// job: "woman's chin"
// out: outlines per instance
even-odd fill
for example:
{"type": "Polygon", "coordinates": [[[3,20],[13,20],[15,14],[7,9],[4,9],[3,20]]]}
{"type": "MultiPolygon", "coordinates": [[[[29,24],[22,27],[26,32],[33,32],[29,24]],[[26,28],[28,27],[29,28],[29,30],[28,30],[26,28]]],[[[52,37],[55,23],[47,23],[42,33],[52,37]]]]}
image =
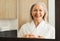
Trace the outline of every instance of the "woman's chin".
{"type": "Polygon", "coordinates": [[[42,18],[35,18],[35,20],[42,20],[42,18]]]}

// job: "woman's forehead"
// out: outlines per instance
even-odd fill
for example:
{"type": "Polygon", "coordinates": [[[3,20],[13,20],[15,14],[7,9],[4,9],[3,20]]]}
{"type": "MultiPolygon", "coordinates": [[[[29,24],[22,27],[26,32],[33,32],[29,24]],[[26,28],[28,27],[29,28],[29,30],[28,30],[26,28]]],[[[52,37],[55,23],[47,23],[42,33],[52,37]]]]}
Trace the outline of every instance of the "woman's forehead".
{"type": "Polygon", "coordinates": [[[33,8],[43,8],[43,6],[39,4],[35,4],[33,8]]]}

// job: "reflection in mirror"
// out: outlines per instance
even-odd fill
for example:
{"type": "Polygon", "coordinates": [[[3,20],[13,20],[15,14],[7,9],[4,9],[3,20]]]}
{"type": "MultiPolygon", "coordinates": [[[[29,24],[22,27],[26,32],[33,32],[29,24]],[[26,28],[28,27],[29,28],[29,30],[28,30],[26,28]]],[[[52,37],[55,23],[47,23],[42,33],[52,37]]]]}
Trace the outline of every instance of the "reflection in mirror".
{"type": "MultiPolygon", "coordinates": [[[[43,2],[37,2],[33,4],[32,5],[30,9],[30,13],[31,21],[23,24],[19,30],[18,31],[18,36],[17,34],[18,38],[33,38],[46,39],[55,39],[55,28],[51,25],[49,24],[48,17],[48,13],[46,4],[43,2]]],[[[24,14],[25,14],[25,13],[24,12],[24,14]]],[[[24,21],[24,18],[23,19],[24,21]]]]}

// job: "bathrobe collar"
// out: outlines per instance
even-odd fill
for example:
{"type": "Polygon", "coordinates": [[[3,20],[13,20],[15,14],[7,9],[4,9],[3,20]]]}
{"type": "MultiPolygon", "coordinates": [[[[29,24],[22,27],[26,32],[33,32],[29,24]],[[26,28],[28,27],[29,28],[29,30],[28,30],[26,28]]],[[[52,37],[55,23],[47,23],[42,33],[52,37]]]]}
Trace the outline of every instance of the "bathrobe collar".
{"type": "Polygon", "coordinates": [[[31,26],[35,28],[38,28],[42,27],[46,24],[44,20],[41,21],[37,27],[35,25],[34,21],[32,19],[31,26]]]}

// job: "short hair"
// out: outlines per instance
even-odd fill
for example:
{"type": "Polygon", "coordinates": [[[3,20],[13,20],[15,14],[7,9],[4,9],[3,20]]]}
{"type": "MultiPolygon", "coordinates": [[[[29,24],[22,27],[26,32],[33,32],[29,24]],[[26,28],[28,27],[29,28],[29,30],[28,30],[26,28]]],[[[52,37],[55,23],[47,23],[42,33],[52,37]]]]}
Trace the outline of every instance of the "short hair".
{"type": "Polygon", "coordinates": [[[43,7],[44,13],[43,19],[47,21],[47,16],[48,18],[47,13],[47,11],[46,4],[42,2],[38,2],[40,3],[35,3],[31,6],[30,11],[31,18],[33,19],[32,12],[33,7],[37,4],[41,5],[43,7]]]}

